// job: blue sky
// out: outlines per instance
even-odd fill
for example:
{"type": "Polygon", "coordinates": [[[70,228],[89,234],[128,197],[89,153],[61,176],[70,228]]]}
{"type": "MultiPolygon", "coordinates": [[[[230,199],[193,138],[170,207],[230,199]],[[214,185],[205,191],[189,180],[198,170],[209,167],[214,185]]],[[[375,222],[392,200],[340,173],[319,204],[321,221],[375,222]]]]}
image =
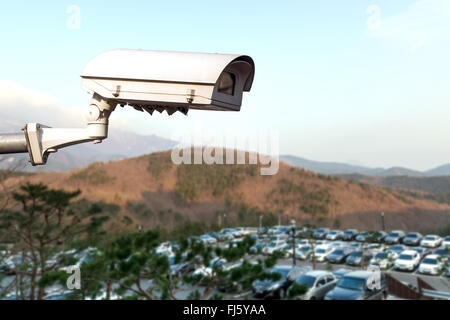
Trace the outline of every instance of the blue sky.
{"type": "MultiPolygon", "coordinates": [[[[3,87],[3,97],[18,97],[10,91],[23,89],[29,97],[45,97],[69,115],[83,113],[91,97],[81,89],[79,74],[87,62],[96,55],[109,49],[122,48],[246,54],[255,58],[256,74],[252,91],[245,95],[241,112],[221,114],[197,111],[190,112],[188,117],[180,115],[169,117],[165,114],[147,117],[129,109],[117,110],[111,120],[112,125],[145,134],[155,134],[170,138],[177,129],[193,130],[201,127],[206,136],[232,129],[237,135],[264,129],[275,129],[279,131],[280,152],[322,161],[342,161],[381,167],[404,166],[416,169],[427,169],[450,161],[450,62],[450,2],[446,0],[430,0],[256,1],[90,1],[46,1],[34,2],[17,0],[2,2],[0,13],[0,79],[15,85],[3,87]],[[71,4],[80,9],[80,29],[71,29],[66,25],[75,12],[67,12],[71,4]]],[[[35,122],[36,113],[23,111],[31,98],[20,104],[11,98],[0,107],[3,121],[10,117],[17,121],[35,122]]],[[[39,114],[41,122],[53,125],[63,118],[52,112],[39,114]]]]}

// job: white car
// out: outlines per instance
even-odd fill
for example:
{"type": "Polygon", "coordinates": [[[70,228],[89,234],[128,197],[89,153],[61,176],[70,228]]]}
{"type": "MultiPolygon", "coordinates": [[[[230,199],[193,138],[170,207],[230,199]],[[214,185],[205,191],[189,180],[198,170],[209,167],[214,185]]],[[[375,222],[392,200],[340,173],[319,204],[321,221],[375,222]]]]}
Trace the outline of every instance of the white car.
{"type": "Polygon", "coordinates": [[[297,240],[295,241],[296,249],[300,249],[302,247],[306,245],[310,245],[309,241],[305,239],[301,239],[303,240],[297,240]]]}
{"type": "Polygon", "coordinates": [[[173,255],[172,247],[170,243],[171,242],[162,242],[156,249],[156,254],[164,255],[169,256],[173,255]]]}
{"type": "Polygon", "coordinates": [[[435,248],[441,245],[442,241],[442,238],[437,235],[428,235],[424,237],[420,244],[423,247],[435,248]]]}
{"type": "Polygon", "coordinates": [[[356,251],[361,250],[362,246],[362,243],[358,242],[352,242],[346,247],[351,251],[356,251]]]}
{"type": "Polygon", "coordinates": [[[208,235],[203,235],[199,237],[200,241],[201,241],[205,244],[217,244],[217,240],[213,237],[208,235]]]}
{"type": "Polygon", "coordinates": [[[336,241],[332,243],[331,242],[331,247],[334,249],[340,249],[345,248],[347,247],[347,243],[340,241],[336,241]]]}
{"type": "Polygon", "coordinates": [[[213,267],[217,266],[220,267],[226,263],[226,261],[225,259],[221,259],[216,257],[217,258],[212,259],[210,262],[209,266],[202,266],[195,270],[193,273],[194,276],[198,276],[200,275],[205,277],[209,277],[212,275],[213,271],[213,267]]]}
{"type": "Polygon", "coordinates": [[[388,251],[383,251],[376,253],[374,257],[371,259],[370,264],[372,266],[376,266],[384,270],[389,268],[392,266],[394,259],[395,261],[396,256],[397,255],[392,252],[388,251]]]}
{"type": "Polygon", "coordinates": [[[413,250],[404,250],[398,257],[395,261],[394,264],[394,268],[398,270],[413,271],[419,266],[420,262],[420,256],[418,252],[413,250]]]}
{"type": "Polygon", "coordinates": [[[320,246],[324,246],[331,247],[331,243],[332,244],[330,241],[326,240],[318,240],[315,242],[315,246],[317,247],[320,246]]]}
{"type": "Polygon", "coordinates": [[[419,267],[418,272],[423,274],[438,275],[443,269],[444,264],[442,263],[441,259],[442,258],[438,255],[431,254],[431,255],[426,256],[421,263],[419,267]]]}
{"type": "Polygon", "coordinates": [[[325,261],[328,255],[335,249],[330,246],[326,246],[318,246],[315,248],[315,252],[314,255],[317,262],[321,262],[325,261]]]}
{"type": "Polygon", "coordinates": [[[266,255],[270,255],[277,251],[282,251],[287,244],[288,243],[284,240],[273,240],[275,241],[271,241],[267,246],[263,248],[262,253],[266,255]]]}
{"type": "Polygon", "coordinates": [[[343,232],[339,230],[332,230],[326,235],[325,239],[328,240],[336,240],[341,239],[343,232]]]}
{"type": "Polygon", "coordinates": [[[442,247],[446,248],[450,248],[450,236],[445,236],[447,237],[443,238],[442,245],[442,247]]]}

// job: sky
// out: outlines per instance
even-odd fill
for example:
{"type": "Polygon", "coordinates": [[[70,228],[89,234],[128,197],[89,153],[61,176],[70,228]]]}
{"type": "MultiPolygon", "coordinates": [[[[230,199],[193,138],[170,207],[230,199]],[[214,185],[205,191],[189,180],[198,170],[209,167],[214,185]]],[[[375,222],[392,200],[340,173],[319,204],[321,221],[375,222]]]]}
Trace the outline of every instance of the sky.
{"type": "Polygon", "coordinates": [[[450,161],[450,62],[450,0],[364,0],[256,1],[250,0],[230,1],[43,1],[35,2],[16,0],[2,2],[0,10],[0,128],[5,124],[15,124],[20,128],[25,122],[38,122],[53,126],[84,126],[83,115],[91,98],[81,87],[80,74],[86,64],[99,53],[117,48],[246,54],[254,59],[256,67],[255,78],[251,92],[244,94],[241,111],[216,113],[192,110],[187,117],[178,113],[171,117],[164,113],[150,117],[128,108],[115,110],[111,118],[111,127],[170,138],[181,129],[189,132],[200,131],[204,137],[220,137],[231,132],[239,138],[264,130],[277,131],[279,152],[319,161],[337,161],[376,167],[402,166],[423,171],[450,161]]]}

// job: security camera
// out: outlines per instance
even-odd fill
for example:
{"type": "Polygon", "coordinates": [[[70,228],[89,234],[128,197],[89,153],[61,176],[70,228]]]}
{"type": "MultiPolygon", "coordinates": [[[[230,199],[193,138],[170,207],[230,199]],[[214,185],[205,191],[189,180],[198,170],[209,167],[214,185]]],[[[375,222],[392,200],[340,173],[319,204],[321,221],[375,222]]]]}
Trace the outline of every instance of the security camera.
{"type": "Polygon", "coordinates": [[[243,91],[250,91],[254,78],[255,66],[251,57],[243,55],[131,50],[120,49],[102,53],[89,62],[81,74],[83,88],[92,94],[91,102],[86,113],[87,127],[78,129],[60,128],[52,128],[36,123],[28,123],[24,129],[24,134],[0,135],[0,153],[29,153],[31,165],[42,165],[46,163],[49,155],[64,147],[87,142],[99,143],[107,137],[110,114],[114,111],[117,105],[123,106],[128,105],[139,111],[145,111],[152,115],[155,110],[162,113],[165,109],[170,116],[178,110],[186,115],[190,109],[229,111],[239,111],[242,103],[243,91]]]}
{"type": "Polygon", "coordinates": [[[186,114],[189,109],[239,111],[241,106],[243,91],[250,91],[254,76],[254,62],[249,56],[241,55],[177,52],[134,50],[126,50],[120,49],[106,52],[101,54],[90,61],[81,74],[83,87],[89,92],[100,96],[119,105],[129,105],[139,110],[152,114],[155,110],[161,112],[165,110],[170,116],[177,111],[186,114]]]}

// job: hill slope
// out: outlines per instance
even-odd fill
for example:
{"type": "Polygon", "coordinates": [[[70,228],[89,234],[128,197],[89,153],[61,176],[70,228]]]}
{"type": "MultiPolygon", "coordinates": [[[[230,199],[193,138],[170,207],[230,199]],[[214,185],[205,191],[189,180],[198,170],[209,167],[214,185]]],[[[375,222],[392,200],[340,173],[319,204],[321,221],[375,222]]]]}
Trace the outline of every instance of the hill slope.
{"type": "Polygon", "coordinates": [[[283,224],[294,218],[300,223],[311,223],[338,227],[342,228],[351,227],[366,229],[380,229],[379,213],[384,210],[388,229],[399,228],[409,230],[421,230],[440,227],[450,223],[450,205],[427,199],[419,199],[384,189],[346,181],[335,177],[318,174],[281,163],[278,174],[271,176],[261,176],[257,165],[174,165],[171,161],[169,152],[162,152],[136,158],[103,163],[96,163],[86,168],[60,173],[39,173],[32,176],[13,177],[7,181],[7,185],[14,186],[27,181],[44,183],[54,188],[63,188],[71,190],[82,189],[82,197],[90,201],[101,201],[121,207],[115,220],[125,219],[132,224],[141,224],[147,228],[161,225],[171,228],[181,221],[206,221],[210,222],[237,221],[241,224],[256,224],[261,213],[266,221],[281,218],[283,224]]]}

